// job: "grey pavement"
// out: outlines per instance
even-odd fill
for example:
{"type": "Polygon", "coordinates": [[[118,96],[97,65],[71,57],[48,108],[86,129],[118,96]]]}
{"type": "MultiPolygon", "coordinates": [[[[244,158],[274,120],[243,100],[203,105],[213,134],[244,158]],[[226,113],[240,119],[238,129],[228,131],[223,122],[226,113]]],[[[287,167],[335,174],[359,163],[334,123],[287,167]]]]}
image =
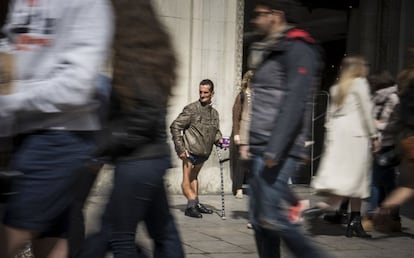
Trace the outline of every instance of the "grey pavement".
{"type": "MultiPolygon", "coordinates": [[[[249,258],[258,257],[254,241],[253,231],[247,228],[247,206],[248,198],[245,194],[245,199],[236,199],[231,195],[225,195],[225,221],[221,217],[221,195],[200,195],[200,201],[216,211],[216,213],[204,215],[202,219],[191,218],[184,216],[184,211],[186,202],[184,197],[180,195],[170,195],[170,206],[180,231],[186,256],[190,258],[249,258]]],[[[358,257],[387,258],[385,257],[405,258],[414,257],[414,201],[405,205],[402,209],[402,218],[403,232],[388,235],[372,231],[373,239],[348,238],[344,237],[345,227],[326,223],[321,220],[311,224],[305,223],[301,227],[303,231],[315,245],[324,250],[333,257],[343,258],[358,257]]],[[[99,223],[97,218],[105,198],[99,195],[89,197],[87,212],[87,223],[89,232],[93,231],[99,223]]],[[[292,189],[303,199],[310,199],[312,205],[321,198],[311,194],[310,188],[306,185],[293,185],[292,189]]],[[[147,235],[143,226],[139,226],[137,240],[149,253],[151,249],[151,242],[147,235]]],[[[288,250],[282,246],[282,257],[291,257],[288,250]]]]}

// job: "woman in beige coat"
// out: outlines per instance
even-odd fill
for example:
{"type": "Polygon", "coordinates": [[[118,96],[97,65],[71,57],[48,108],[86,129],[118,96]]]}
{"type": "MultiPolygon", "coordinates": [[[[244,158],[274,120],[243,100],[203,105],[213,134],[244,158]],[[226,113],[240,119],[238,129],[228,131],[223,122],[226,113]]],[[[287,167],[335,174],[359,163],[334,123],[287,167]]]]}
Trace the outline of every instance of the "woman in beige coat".
{"type": "Polygon", "coordinates": [[[372,151],[378,149],[379,144],[375,124],[372,113],[373,107],[370,97],[369,87],[366,77],[368,73],[368,67],[366,61],[360,57],[346,57],[342,62],[340,77],[338,83],[331,88],[330,93],[332,99],[327,118],[326,129],[325,150],[316,176],[311,185],[320,194],[327,194],[329,197],[326,202],[319,203],[313,208],[304,211],[303,216],[308,217],[316,217],[323,214],[327,210],[336,209],[342,199],[346,197],[350,197],[351,209],[351,215],[347,229],[346,236],[351,238],[354,234],[359,237],[370,237],[362,228],[360,218],[361,200],[369,197],[370,191],[370,175],[372,160],[372,151]]]}

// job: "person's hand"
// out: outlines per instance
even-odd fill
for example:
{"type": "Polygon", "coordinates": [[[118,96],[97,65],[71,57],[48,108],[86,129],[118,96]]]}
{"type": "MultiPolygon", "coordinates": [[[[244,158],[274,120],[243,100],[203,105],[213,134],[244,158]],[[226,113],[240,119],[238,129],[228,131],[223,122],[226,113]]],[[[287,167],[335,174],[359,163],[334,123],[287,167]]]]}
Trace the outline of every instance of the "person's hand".
{"type": "Polygon", "coordinates": [[[240,159],[244,160],[248,160],[250,157],[249,146],[247,145],[241,145],[239,148],[240,159]]]}
{"type": "Polygon", "coordinates": [[[381,144],[379,139],[378,138],[374,138],[373,140],[372,138],[372,147],[371,147],[373,152],[375,153],[379,151],[381,147],[381,144]]]}
{"type": "Polygon", "coordinates": [[[234,142],[236,145],[240,145],[240,135],[234,135],[234,142]]]}
{"type": "Polygon", "coordinates": [[[271,168],[277,165],[277,162],[273,160],[269,159],[265,159],[264,162],[265,166],[269,168],[271,168]]]}
{"type": "Polygon", "coordinates": [[[179,157],[180,159],[185,160],[189,157],[189,154],[187,150],[186,150],[180,154],[179,157]]]}

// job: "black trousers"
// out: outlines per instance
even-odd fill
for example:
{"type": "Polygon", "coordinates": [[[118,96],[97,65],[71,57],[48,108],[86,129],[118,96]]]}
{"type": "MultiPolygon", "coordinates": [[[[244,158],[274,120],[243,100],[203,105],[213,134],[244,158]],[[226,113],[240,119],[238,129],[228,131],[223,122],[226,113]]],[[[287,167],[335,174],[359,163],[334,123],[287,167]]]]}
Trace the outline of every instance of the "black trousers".
{"type": "Polygon", "coordinates": [[[238,189],[242,189],[242,185],[246,182],[248,182],[249,171],[250,167],[250,161],[248,160],[242,160],[240,159],[239,150],[239,146],[235,144],[234,143],[232,139],[230,147],[230,164],[232,183],[233,181],[232,187],[232,191],[234,195],[238,189]]]}

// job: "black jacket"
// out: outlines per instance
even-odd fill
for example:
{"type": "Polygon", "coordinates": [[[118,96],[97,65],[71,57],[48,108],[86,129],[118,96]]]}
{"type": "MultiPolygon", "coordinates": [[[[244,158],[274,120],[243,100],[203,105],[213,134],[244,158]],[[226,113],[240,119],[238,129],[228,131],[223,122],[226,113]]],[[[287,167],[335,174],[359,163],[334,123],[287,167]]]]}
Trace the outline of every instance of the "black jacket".
{"type": "Polygon", "coordinates": [[[250,151],[257,155],[264,155],[266,159],[279,160],[286,157],[287,155],[305,159],[309,157],[309,152],[305,146],[305,141],[310,139],[313,94],[319,83],[319,77],[321,62],[319,53],[312,38],[304,31],[297,29],[292,29],[285,32],[285,37],[271,48],[268,54],[257,68],[252,81],[252,89],[253,93],[252,102],[250,134],[250,151]]]}

